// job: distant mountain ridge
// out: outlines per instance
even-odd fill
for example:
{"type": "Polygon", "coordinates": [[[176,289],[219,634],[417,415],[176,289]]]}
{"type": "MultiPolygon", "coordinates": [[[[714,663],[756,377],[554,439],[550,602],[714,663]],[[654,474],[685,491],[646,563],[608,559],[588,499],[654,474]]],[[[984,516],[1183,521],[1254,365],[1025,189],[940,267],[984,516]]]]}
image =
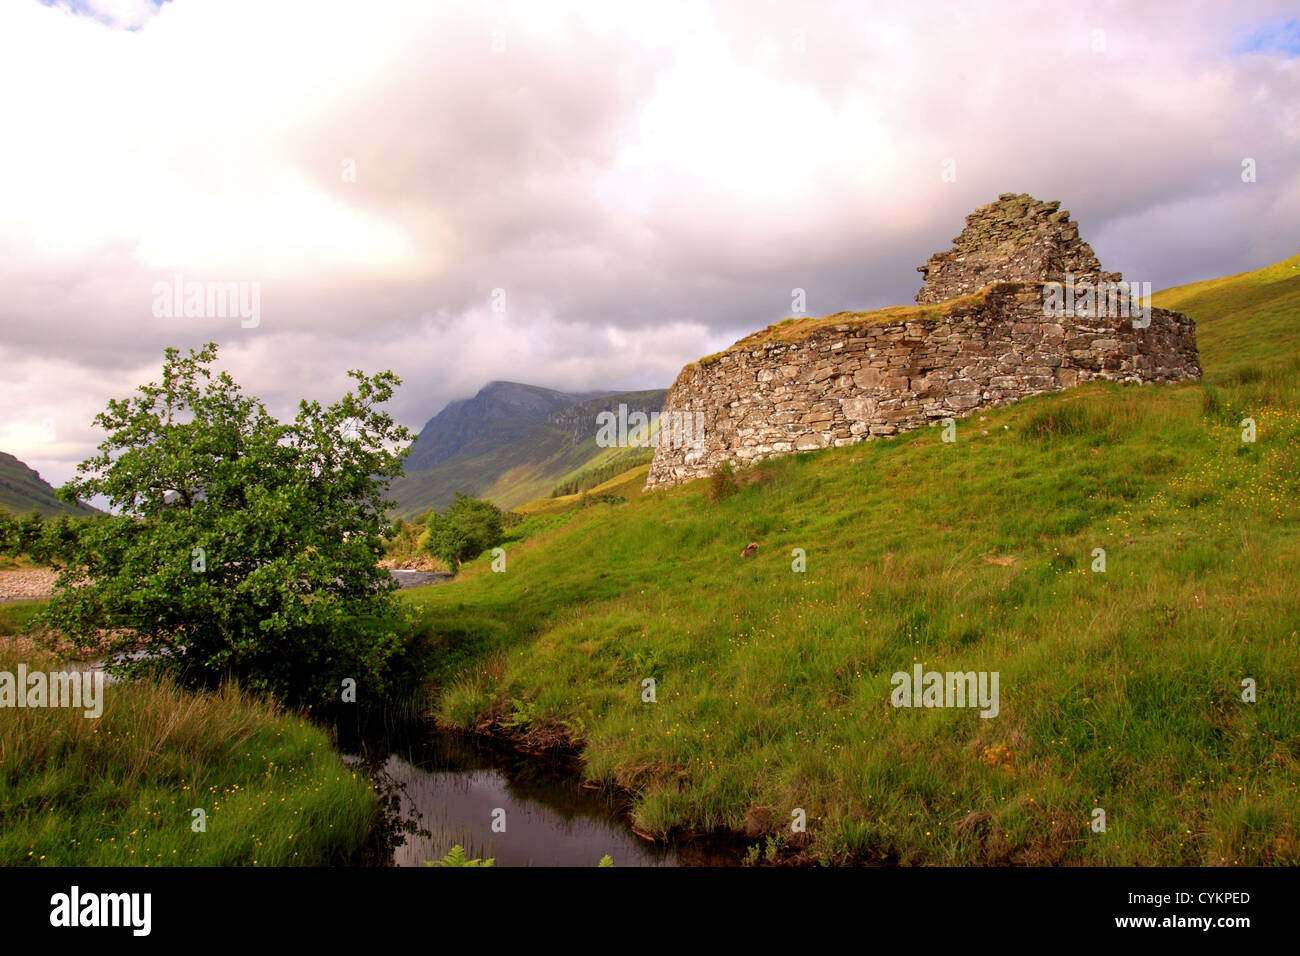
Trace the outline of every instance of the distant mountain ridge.
{"type": "Polygon", "coordinates": [[[421,471],[446,461],[471,444],[495,445],[521,438],[551,413],[585,400],[609,393],[599,392],[572,394],[530,385],[505,381],[493,381],[484,386],[473,398],[452,401],[426,423],[406,460],[406,472],[421,471]]]}
{"type": "Polygon", "coordinates": [[[0,507],[16,516],[22,516],[36,510],[46,517],[61,515],[93,515],[97,510],[83,503],[69,504],[59,500],[53,487],[41,478],[35,470],[11,454],[0,452],[0,507]]]}
{"type": "Polygon", "coordinates": [[[647,413],[660,409],[667,394],[665,389],[630,392],[603,391],[570,393],[514,382],[492,381],[471,398],[451,402],[425,424],[405,461],[405,477],[393,482],[388,496],[397,502],[397,513],[409,517],[431,508],[442,509],[452,502],[457,491],[486,499],[507,510],[550,493],[557,485],[626,450],[596,446],[596,415],[621,403],[647,413]]]}

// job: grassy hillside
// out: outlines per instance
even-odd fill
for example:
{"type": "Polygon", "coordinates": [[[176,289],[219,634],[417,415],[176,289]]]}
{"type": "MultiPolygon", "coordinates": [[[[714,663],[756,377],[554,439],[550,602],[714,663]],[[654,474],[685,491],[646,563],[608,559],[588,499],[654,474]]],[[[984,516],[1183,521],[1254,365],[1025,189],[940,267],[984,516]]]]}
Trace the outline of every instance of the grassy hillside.
{"type": "Polygon", "coordinates": [[[807,858],[935,863],[1300,864],[1300,257],[1258,272],[1166,291],[1155,300],[1196,318],[1206,381],[1162,387],[1094,384],[960,420],[956,444],[944,444],[937,429],[764,463],[734,494],[714,500],[703,481],[622,504],[529,518],[503,575],[476,561],[455,582],[406,597],[422,610],[435,650],[429,674],[440,719],[464,726],[508,723],[537,743],[568,737],[584,745],[589,777],[633,790],[638,828],[657,834],[723,827],[798,845],[807,858]],[[916,663],[933,670],[999,672],[1000,713],[984,720],[972,709],[891,707],[891,675],[916,663]],[[808,837],[788,838],[795,808],[808,813],[808,837]],[[657,680],[657,702],[640,700],[646,677],[657,680]],[[1257,442],[1241,441],[1245,416],[1257,422],[1257,442]],[[1091,830],[1094,807],[1106,810],[1106,832],[1091,830]],[[792,571],[793,549],[806,551],[806,572],[792,571]],[[1258,685],[1257,702],[1242,701],[1242,681],[1258,685]],[[1105,548],[1106,571],[1093,572],[1096,548],[1105,548]]]}
{"type": "Polygon", "coordinates": [[[20,517],[36,510],[46,517],[63,514],[76,515],[88,515],[96,513],[94,509],[84,504],[71,505],[57,499],[54,488],[42,479],[37,472],[12,455],[0,451],[0,508],[20,517]]]}
{"type": "Polygon", "coordinates": [[[604,495],[609,495],[631,500],[638,498],[643,494],[649,468],[648,464],[632,468],[590,488],[586,492],[536,499],[513,509],[523,515],[562,514],[583,507],[584,497],[587,502],[604,495]]]}
{"type": "Polygon", "coordinates": [[[453,501],[456,491],[491,500],[499,506],[507,508],[544,493],[553,485],[557,474],[565,474],[582,466],[590,457],[592,449],[575,446],[565,431],[542,424],[533,427],[526,436],[484,450],[460,453],[428,470],[408,474],[391,485],[390,496],[397,502],[399,515],[410,517],[430,508],[441,509],[453,501]]]}

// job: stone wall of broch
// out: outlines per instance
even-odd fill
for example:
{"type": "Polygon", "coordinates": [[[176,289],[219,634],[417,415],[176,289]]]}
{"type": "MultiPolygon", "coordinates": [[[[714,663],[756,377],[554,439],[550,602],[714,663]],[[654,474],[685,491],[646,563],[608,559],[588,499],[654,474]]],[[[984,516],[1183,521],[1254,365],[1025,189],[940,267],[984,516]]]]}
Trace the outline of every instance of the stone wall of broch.
{"type": "Polygon", "coordinates": [[[669,393],[664,412],[704,412],[704,437],[689,445],[659,443],[650,470],[646,488],[666,486],[706,475],[725,460],[741,466],[770,456],[847,444],[899,432],[1096,379],[1162,383],[1201,377],[1193,320],[1181,314],[1153,308],[1143,317],[1100,314],[1045,315],[1045,282],[1120,282],[1119,273],[1106,273],[1059,203],[1041,203],[1025,195],[1006,194],[972,214],[953,251],[934,256],[923,268],[927,283],[917,296],[918,306],[783,323],[744,339],[725,352],[684,368],[669,393]]]}

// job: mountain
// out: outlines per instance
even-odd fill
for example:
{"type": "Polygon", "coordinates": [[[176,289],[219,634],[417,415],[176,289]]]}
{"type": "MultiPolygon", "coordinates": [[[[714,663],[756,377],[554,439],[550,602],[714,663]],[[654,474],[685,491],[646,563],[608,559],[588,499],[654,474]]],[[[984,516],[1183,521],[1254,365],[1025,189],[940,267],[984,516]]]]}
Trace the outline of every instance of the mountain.
{"type": "Polygon", "coordinates": [[[571,394],[514,382],[494,381],[482,388],[473,398],[453,401],[426,423],[406,460],[407,473],[424,471],[451,458],[464,449],[482,451],[522,438],[551,413],[576,403],[606,393],[571,394]]]}
{"type": "Polygon", "coordinates": [[[397,513],[409,517],[430,508],[441,509],[453,501],[456,491],[487,499],[506,510],[551,493],[561,483],[577,479],[586,471],[629,456],[629,450],[596,446],[596,414],[624,403],[632,410],[660,410],[667,390],[567,393],[519,383],[493,381],[471,398],[452,402],[425,424],[405,461],[406,476],[391,484],[389,496],[397,502],[397,513]]]}
{"type": "Polygon", "coordinates": [[[16,516],[22,516],[36,510],[46,517],[63,514],[74,515],[89,515],[97,513],[95,509],[85,504],[68,504],[57,499],[53,486],[43,480],[37,472],[12,455],[0,451],[0,508],[16,516]]]}

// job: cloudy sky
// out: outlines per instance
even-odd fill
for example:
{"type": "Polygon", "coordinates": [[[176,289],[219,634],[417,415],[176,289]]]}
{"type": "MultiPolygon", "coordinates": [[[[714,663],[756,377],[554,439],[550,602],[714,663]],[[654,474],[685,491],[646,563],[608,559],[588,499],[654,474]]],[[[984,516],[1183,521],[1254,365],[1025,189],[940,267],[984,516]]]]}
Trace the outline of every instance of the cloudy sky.
{"type": "Polygon", "coordinates": [[[216,341],[234,378],[285,415],[301,396],[331,400],[345,389],[347,368],[394,369],[405,381],[394,412],[415,429],[447,402],[500,378],[571,390],[667,386],[683,364],[791,313],[791,289],[804,288],[810,315],[910,302],[921,282],[915,267],[951,243],[968,211],[1008,190],[1063,201],[1106,266],[1157,288],[1263,266],[1300,251],[1300,24],[1293,2],[1208,4],[1185,0],[1132,3],[799,2],[433,2],[421,0],[4,0],[0,8],[0,443],[59,485],[100,439],[92,415],[157,375],[163,348],[216,341]],[[183,280],[258,283],[261,321],[155,315],[155,283],[183,280]],[[1254,160],[1255,182],[1242,182],[1245,160],[1254,160]]]}

